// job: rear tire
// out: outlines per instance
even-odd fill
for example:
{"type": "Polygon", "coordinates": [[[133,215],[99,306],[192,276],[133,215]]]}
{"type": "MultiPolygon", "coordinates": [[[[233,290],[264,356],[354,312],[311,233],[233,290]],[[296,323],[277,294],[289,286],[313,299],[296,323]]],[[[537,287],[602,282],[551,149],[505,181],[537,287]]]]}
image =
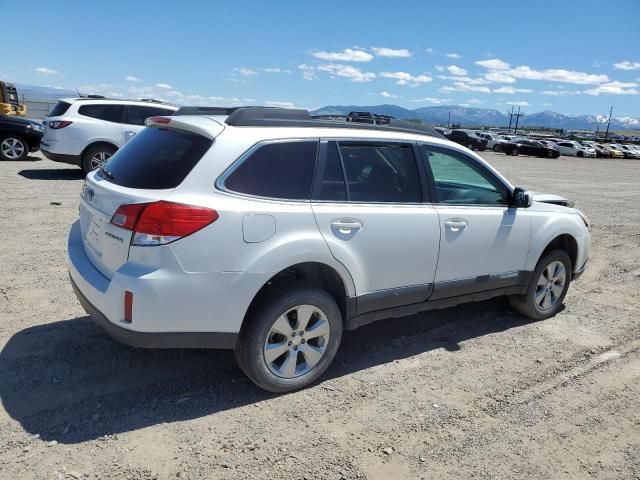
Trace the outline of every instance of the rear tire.
{"type": "Polygon", "coordinates": [[[520,151],[516,148],[514,148],[511,153],[511,155],[516,156],[518,156],[519,152],[520,151]]]}
{"type": "Polygon", "coordinates": [[[554,316],[562,307],[562,303],[570,285],[572,273],[572,264],[570,258],[564,250],[554,250],[541,257],[533,273],[526,293],[522,295],[513,295],[509,297],[510,304],[517,311],[523,315],[534,320],[541,320],[554,316]]]}
{"type": "Polygon", "coordinates": [[[98,144],[88,148],[85,152],[82,158],[82,168],[85,173],[86,174],[102,166],[117,150],[115,147],[107,144],[98,144]]]}
{"type": "Polygon", "coordinates": [[[246,318],[235,351],[236,360],[244,373],[259,387],[270,392],[289,392],[308,386],[324,373],[333,360],[340,344],[342,332],[342,315],[334,299],[323,290],[308,288],[300,288],[291,290],[282,290],[280,294],[258,301],[246,318]]]}
{"type": "Polygon", "coordinates": [[[30,150],[27,142],[19,136],[10,134],[0,137],[0,160],[17,161],[24,160],[28,155],[30,150]]]}

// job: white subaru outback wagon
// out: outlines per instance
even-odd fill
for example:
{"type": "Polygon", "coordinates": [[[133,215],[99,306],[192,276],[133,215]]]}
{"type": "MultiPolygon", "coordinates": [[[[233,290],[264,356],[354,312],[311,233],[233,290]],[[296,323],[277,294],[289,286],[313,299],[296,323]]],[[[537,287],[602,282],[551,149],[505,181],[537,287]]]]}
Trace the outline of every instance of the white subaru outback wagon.
{"type": "Polygon", "coordinates": [[[264,389],[281,393],[303,387],[317,379],[333,361],[343,332],[377,320],[506,295],[515,309],[531,319],[544,319],[558,313],[570,284],[583,272],[589,255],[588,219],[560,196],[535,194],[515,187],[476,154],[422,125],[359,113],[342,118],[312,118],[307,111],[256,107],[211,110],[188,107],[174,116],[149,118],[147,127],[109,159],[102,168],[89,174],[81,192],[80,217],[71,227],[68,244],[70,278],[78,299],[93,319],[117,340],[134,346],[164,348],[235,348],[236,360],[249,378],[264,389]]]}

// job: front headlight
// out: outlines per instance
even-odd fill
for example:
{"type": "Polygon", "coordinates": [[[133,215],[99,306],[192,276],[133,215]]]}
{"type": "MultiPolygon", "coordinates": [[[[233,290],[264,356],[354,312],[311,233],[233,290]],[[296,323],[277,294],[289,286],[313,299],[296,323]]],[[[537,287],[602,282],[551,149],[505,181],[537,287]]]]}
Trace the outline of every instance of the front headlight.
{"type": "Polygon", "coordinates": [[[576,213],[580,216],[584,223],[588,230],[589,228],[589,231],[591,227],[591,223],[589,219],[584,213],[577,209],[575,209],[576,213]]]}

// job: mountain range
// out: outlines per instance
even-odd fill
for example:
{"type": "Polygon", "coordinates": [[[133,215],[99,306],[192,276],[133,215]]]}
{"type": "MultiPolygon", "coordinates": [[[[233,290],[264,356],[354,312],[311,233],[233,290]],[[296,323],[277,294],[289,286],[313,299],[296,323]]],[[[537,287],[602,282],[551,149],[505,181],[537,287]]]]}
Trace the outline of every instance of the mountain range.
{"type": "MultiPolygon", "coordinates": [[[[427,124],[435,124],[446,125],[450,115],[450,123],[459,123],[465,126],[507,126],[510,118],[504,113],[494,109],[465,107],[457,105],[446,105],[409,109],[396,105],[384,104],[371,106],[353,105],[343,105],[325,106],[310,113],[317,115],[345,115],[353,111],[366,111],[378,114],[390,115],[399,119],[418,119],[427,124]]],[[[560,128],[567,130],[596,130],[597,126],[601,130],[606,129],[607,115],[588,115],[570,116],[546,110],[538,113],[525,114],[519,121],[520,126],[535,127],[560,128]]],[[[39,86],[18,84],[18,91],[21,98],[30,99],[46,99],[53,102],[62,97],[77,96],[76,92],[65,89],[39,86]]],[[[632,117],[612,117],[610,129],[615,130],[640,130],[640,118],[632,117]]]]}
{"type": "MultiPolygon", "coordinates": [[[[409,109],[394,105],[385,104],[370,106],[353,105],[341,106],[326,106],[311,112],[315,115],[345,115],[353,111],[364,111],[376,114],[390,115],[399,119],[418,119],[427,124],[435,124],[446,125],[450,117],[450,124],[461,124],[466,127],[477,126],[507,126],[509,122],[509,115],[494,109],[464,107],[457,105],[447,105],[409,109]]],[[[605,130],[608,117],[604,115],[588,115],[570,116],[546,110],[538,113],[526,114],[519,119],[519,126],[536,127],[559,128],[567,130],[605,130]]],[[[610,129],[615,130],[640,129],[640,118],[628,117],[612,117],[610,129]]]]}

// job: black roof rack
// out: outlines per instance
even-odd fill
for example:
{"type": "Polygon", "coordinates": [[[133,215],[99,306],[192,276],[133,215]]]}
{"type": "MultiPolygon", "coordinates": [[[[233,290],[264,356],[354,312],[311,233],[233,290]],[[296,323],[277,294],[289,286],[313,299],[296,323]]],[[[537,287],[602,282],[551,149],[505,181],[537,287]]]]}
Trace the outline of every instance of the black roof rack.
{"type": "MultiPolygon", "coordinates": [[[[352,112],[348,115],[328,115],[312,116],[307,110],[272,107],[239,107],[234,109],[226,109],[231,111],[225,122],[229,125],[240,127],[249,126],[278,127],[311,127],[365,129],[400,132],[426,135],[439,138],[445,138],[442,134],[430,126],[413,122],[396,119],[390,116],[373,114],[369,112],[352,112]]],[[[208,107],[182,107],[186,108],[198,108],[204,109],[208,107]]]]}
{"type": "Polygon", "coordinates": [[[239,107],[219,107],[197,106],[185,106],[180,108],[172,115],[231,115],[239,107]]]}

